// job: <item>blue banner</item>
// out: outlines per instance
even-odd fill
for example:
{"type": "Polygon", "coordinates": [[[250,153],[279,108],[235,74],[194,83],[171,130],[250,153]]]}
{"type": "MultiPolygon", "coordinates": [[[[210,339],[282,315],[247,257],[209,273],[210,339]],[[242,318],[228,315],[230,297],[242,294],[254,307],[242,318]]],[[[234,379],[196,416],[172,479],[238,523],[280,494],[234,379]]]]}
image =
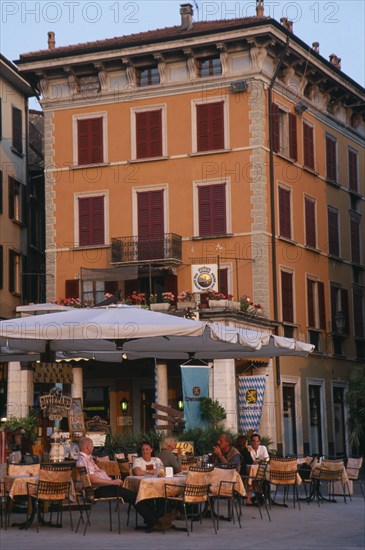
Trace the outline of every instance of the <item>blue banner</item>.
{"type": "Polygon", "coordinates": [[[266,376],[239,376],[239,425],[241,433],[246,434],[251,429],[258,433],[261,419],[265,388],[266,380],[266,376]]]}
{"type": "Polygon", "coordinates": [[[185,430],[188,430],[196,428],[205,428],[208,424],[202,418],[201,414],[200,401],[202,397],[209,397],[209,386],[210,366],[192,365],[181,365],[183,397],[184,403],[185,430]]]}

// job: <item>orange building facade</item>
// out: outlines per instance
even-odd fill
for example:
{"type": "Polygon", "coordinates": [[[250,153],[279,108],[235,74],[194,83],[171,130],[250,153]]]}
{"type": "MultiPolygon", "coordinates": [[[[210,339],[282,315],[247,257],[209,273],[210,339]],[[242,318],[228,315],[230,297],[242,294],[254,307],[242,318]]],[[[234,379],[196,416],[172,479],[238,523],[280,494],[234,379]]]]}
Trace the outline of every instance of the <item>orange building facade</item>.
{"type": "MultiPolygon", "coordinates": [[[[365,363],[364,189],[365,90],[341,71],[336,55],[329,62],[320,55],[316,45],[310,48],[296,37],[288,20],[280,24],[260,13],[254,18],[194,23],[190,4],[182,4],[180,26],[82,45],[55,48],[51,35],[48,50],[21,55],[18,68],[41,92],[45,123],[47,298],[68,297],[101,302],[107,293],[119,291],[124,299],[134,291],[148,294],[192,290],[191,265],[218,264],[220,290],[237,300],[245,294],[262,307],[263,315],[254,317],[228,309],[214,314],[208,309],[200,309],[200,318],[213,318],[223,323],[251,326],[312,343],[317,347],[311,357],[252,362],[230,360],[213,362],[211,392],[227,409],[227,428],[239,429],[238,375],[266,374],[266,392],[261,428],[285,454],[306,452],[337,455],[350,453],[347,440],[345,393],[352,367],[365,363]]],[[[164,388],[165,402],[176,407],[181,391],[179,368],[174,362],[143,361],[119,365],[88,365],[83,372],[84,405],[92,411],[105,402],[105,415],[117,432],[129,425],[146,430],[152,425],[147,406],[155,399],[155,375],[164,388]],[[128,420],[122,417],[118,406],[123,399],[129,402],[128,420]]]]}

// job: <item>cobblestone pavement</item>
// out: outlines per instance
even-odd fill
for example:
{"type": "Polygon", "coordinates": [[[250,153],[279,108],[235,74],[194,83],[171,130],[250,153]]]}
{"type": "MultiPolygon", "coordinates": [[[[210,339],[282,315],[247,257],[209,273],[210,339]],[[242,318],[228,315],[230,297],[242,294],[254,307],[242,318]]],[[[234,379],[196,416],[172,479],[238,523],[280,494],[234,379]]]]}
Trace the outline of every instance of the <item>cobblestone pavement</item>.
{"type": "MultiPolygon", "coordinates": [[[[204,519],[202,525],[195,523],[193,533],[188,537],[185,531],[170,530],[164,534],[155,532],[147,534],[142,530],[134,530],[134,514],[131,514],[131,524],[126,527],[127,509],[123,504],[121,513],[122,529],[118,535],[116,521],[113,533],[109,531],[108,507],[106,503],[99,503],[93,507],[90,526],[85,536],[80,532],[71,532],[68,513],[64,513],[64,527],[60,529],[41,526],[38,534],[34,525],[26,532],[14,527],[0,530],[0,550],[40,550],[83,550],[110,550],[123,548],[137,550],[169,550],[222,549],[233,550],[245,548],[253,548],[265,550],[287,549],[294,550],[348,550],[365,548],[365,503],[361,496],[354,496],[352,502],[344,503],[342,498],[338,497],[337,503],[322,503],[319,508],[315,501],[309,504],[301,501],[301,510],[294,508],[291,501],[288,508],[274,506],[271,510],[272,523],[270,523],[264,510],[261,520],[258,508],[244,506],[242,528],[236,523],[221,521],[218,535],[214,534],[211,519],[204,519]]],[[[11,521],[23,521],[23,514],[12,514],[11,521]]],[[[176,527],[183,527],[183,521],[174,521],[176,527]]],[[[78,520],[78,512],[74,512],[74,522],[78,520]]]]}

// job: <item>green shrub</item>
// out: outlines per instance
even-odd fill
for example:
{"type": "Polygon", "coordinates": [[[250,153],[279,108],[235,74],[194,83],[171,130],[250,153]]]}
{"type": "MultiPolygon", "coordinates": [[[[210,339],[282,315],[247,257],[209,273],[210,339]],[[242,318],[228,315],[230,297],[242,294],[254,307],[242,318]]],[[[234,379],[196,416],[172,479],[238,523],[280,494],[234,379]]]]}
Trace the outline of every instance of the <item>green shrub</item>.
{"type": "Polygon", "coordinates": [[[3,424],[12,431],[14,431],[20,428],[24,430],[24,437],[34,442],[37,436],[39,423],[38,413],[32,409],[26,417],[18,417],[12,416],[7,419],[3,424]]]}
{"type": "Polygon", "coordinates": [[[214,429],[218,428],[226,418],[226,412],[223,406],[219,402],[218,400],[214,400],[208,397],[202,397],[200,401],[201,410],[202,418],[208,422],[212,424],[214,429]]]}

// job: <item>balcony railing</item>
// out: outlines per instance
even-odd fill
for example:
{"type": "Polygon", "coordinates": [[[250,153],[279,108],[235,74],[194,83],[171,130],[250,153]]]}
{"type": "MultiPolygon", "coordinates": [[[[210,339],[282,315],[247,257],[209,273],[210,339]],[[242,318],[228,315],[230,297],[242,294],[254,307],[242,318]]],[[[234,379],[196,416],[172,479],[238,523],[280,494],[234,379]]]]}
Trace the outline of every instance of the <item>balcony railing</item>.
{"type": "Polygon", "coordinates": [[[142,239],[137,236],[121,237],[115,237],[111,239],[112,263],[124,264],[139,263],[149,263],[153,262],[166,263],[181,263],[182,259],[182,236],[171,233],[167,233],[160,237],[146,239],[142,239]]]}

